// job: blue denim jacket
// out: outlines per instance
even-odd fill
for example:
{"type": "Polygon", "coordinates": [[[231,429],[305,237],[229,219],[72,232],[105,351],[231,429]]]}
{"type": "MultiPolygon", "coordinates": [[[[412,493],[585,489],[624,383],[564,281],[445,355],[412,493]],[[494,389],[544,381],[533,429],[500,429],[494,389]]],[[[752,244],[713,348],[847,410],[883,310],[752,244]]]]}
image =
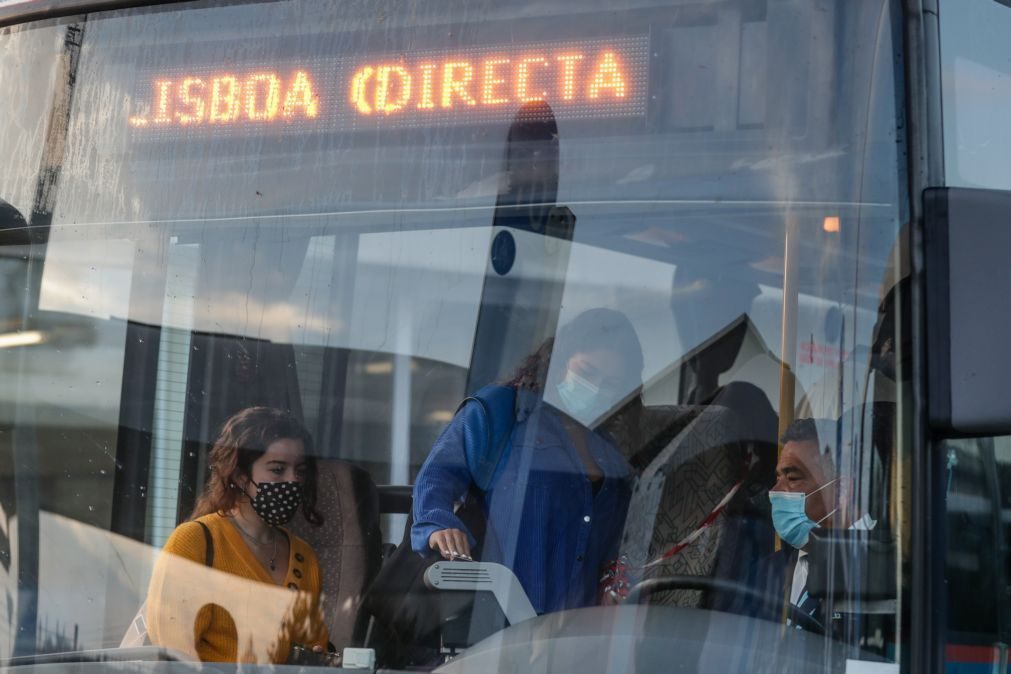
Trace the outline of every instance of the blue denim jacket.
{"type": "MultiPolygon", "coordinates": [[[[518,392],[517,417],[510,439],[511,447],[491,489],[483,494],[482,502],[488,523],[481,560],[502,563],[513,570],[538,613],[596,604],[601,571],[616,555],[630,497],[631,468],[612,443],[596,432],[587,434],[587,447],[604,476],[595,496],[582,461],[564,428],[560,413],[529,391],[518,392]]],[[[468,531],[452,509],[469,491],[473,483],[465,460],[464,443],[486,442],[485,416],[477,405],[467,405],[440,435],[418,476],[414,489],[412,546],[418,553],[431,554],[427,541],[433,532],[449,527],[468,531]]]]}

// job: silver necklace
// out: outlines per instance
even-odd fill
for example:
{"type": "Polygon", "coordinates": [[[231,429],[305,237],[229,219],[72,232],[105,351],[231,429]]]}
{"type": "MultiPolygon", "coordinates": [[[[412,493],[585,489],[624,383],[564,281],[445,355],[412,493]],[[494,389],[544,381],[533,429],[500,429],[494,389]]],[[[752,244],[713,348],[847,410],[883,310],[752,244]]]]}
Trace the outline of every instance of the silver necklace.
{"type": "MultiPolygon", "coordinates": [[[[276,566],[275,562],[276,558],[277,542],[277,536],[272,527],[271,530],[271,537],[272,549],[269,561],[269,567],[272,572],[276,570],[276,566]]],[[[233,519],[233,523],[240,532],[250,541],[256,546],[261,548],[265,543],[260,542],[247,532],[243,528],[236,519],[233,519]]]]}

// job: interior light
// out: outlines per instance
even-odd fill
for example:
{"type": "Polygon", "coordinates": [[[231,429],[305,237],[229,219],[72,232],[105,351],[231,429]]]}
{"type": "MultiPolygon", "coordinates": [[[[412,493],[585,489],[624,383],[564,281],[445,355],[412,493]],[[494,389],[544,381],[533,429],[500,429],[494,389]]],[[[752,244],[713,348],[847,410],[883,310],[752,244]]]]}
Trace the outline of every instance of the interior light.
{"type": "Polygon", "coordinates": [[[454,418],[454,412],[451,410],[437,410],[430,413],[426,416],[426,420],[430,423],[436,424],[434,423],[442,424],[449,423],[454,418]]]}
{"type": "Polygon", "coordinates": [[[393,361],[377,361],[368,363],[364,367],[365,373],[371,375],[387,375],[393,372],[393,361]]]}
{"type": "Polygon", "coordinates": [[[0,334],[0,348],[7,348],[21,346],[39,345],[45,341],[45,335],[40,331],[35,330],[31,331],[12,332],[0,334]]]}

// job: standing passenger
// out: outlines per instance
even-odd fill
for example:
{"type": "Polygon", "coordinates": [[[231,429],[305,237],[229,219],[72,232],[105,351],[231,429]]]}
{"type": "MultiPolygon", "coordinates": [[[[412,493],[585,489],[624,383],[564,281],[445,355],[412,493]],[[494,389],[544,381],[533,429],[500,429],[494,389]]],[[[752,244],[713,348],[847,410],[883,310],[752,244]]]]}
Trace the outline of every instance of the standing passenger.
{"type": "Polygon", "coordinates": [[[615,557],[630,496],[631,469],[611,440],[594,429],[604,415],[640,390],[643,359],[640,343],[630,322],[622,313],[606,309],[595,309],[580,314],[528,359],[506,385],[516,391],[515,422],[493,484],[484,493],[476,492],[474,477],[465,461],[469,443],[487,443],[487,419],[478,405],[466,405],[444,431],[420,471],[414,490],[412,546],[419,554],[434,550],[448,559],[469,554],[478,541],[454,513],[454,504],[464,498],[477,498],[488,520],[481,560],[502,563],[514,571],[538,614],[597,603],[600,573],[615,557]]]}

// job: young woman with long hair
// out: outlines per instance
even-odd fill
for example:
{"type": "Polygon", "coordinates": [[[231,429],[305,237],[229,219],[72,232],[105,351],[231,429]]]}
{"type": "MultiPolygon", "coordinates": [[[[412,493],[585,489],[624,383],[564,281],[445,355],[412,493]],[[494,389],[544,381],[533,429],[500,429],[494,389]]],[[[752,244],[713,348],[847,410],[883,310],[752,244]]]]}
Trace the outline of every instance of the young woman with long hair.
{"type": "Polygon", "coordinates": [[[317,475],[311,436],[299,421],[281,410],[255,406],[239,412],[226,421],[209,454],[209,479],[189,521],[178,526],[168,539],[157,562],[149,590],[146,615],[151,643],[194,655],[203,661],[235,662],[268,661],[278,664],[286,662],[294,644],[320,653],[327,647],[327,631],[320,607],[321,578],[317,557],[307,543],[282,528],[299,510],[310,523],[320,524],[323,520],[315,508],[317,475]],[[278,596],[289,604],[280,622],[267,620],[261,606],[277,606],[278,596]],[[206,566],[239,578],[245,583],[207,571],[206,566]]]}

